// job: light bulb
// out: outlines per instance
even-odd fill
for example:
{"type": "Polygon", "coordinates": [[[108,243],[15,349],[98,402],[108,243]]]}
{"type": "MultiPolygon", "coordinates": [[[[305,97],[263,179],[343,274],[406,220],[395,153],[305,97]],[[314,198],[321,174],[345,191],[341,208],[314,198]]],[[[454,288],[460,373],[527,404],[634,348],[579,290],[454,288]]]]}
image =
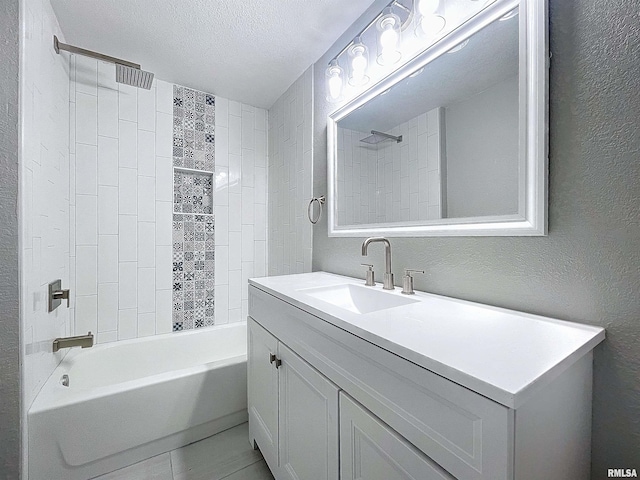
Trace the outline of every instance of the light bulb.
{"type": "Polygon", "coordinates": [[[329,78],[329,93],[331,98],[335,100],[339,98],[341,94],[342,88],[342,80],[339,75],[340,74],[336,74],[329,78]]]}
{"type": "Polygon", "coordinates": [[[439,0],[419,0],[418,6],[418,10],[421,15],[426,16],[432,14],[436,12],[439,6],[440,2],[439,0]]]}
{"type": "Polygon", "coordinates": [[[388,26],[380,35],[380,43],[383,49],[395,49],[399,39],[398,33],[394,30],[392,26],[388,26]]]}
{"type": "Polygon", "coordinates": [[[444,29],[446,22],[443,16],[430,14],[423,17],[421,21],[421,27],[424,33],[428,35],[435,35],[444,29]]]}
{"type": "Polygon", "coordinates": [[[356,71],[364,73],[367,67],[367,62],[366,58],[363,57],[362,54],[357,54],[352,60],[352,68],[354,72],[356,71]]]}

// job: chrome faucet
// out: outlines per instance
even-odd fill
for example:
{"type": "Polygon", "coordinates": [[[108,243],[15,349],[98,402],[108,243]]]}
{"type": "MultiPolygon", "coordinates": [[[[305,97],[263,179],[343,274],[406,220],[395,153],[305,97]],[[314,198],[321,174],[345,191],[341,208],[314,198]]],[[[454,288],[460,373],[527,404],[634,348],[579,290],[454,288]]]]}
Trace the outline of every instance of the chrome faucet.
{"type": "Polygon", "coordinates": [[[88,331],[88,335],[84,335],[68,337],[56,338],[53,342],[53,353],[57,352],[60,348],[68,348],[76,346],[79,346],[83,348],[92,347],[94,342],[94,337],[92,333],[88,331]]]}
{"type": "Polygon", "coordinates": [[[393,274],[391,270],[391,246],[389,240],[383,237],[369,237],[363,242],[362,247],[362,256],[367,256],[367,250],[370,243],[381,242],[385,244],[385,273],[383,279],[383,289],[390,290],[394,290],[394,279],[393,274]]]}

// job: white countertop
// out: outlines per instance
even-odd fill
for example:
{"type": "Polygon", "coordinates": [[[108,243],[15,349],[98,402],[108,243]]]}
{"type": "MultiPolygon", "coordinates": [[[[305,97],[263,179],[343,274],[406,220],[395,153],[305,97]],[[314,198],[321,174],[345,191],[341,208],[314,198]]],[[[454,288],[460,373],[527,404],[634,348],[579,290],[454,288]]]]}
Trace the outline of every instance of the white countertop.
{"type": "MultiPolygon", "coordinates": [[[[538,388],[549,383],[576,361],[605,339],[605,329],[485,305],[416,291],[412,298],[420,302],[364,314],[354,313],[306,294],[303,289],[344,284],[364,285],[363,280],[322,272],[250,279],[250,284],[330,323],[446,378],[511,408],[517,408],[538,388]]],[[[388,294],[405,297],[398,287],[388,294]]],[[[377,285],[371,288],[382,290],[381,283],[377,285]]]]}

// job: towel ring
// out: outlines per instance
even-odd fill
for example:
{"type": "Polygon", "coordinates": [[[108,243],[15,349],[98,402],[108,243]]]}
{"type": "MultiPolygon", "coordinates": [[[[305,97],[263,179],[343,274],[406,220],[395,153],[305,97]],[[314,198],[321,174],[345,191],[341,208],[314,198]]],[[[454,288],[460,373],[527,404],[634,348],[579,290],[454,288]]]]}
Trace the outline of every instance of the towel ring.
{"type": "Polygon", "coordinates": [[[324,195],[319,197],[315,197],[311,199],[308,205],[308,216],[309,220],[312,224],[316,224],[320,219],[322,215],[322,209],[323,209],[322,205],[325,205],[326,200],[324,195]],[[312,210],[314,202],[317,202],[319,207],[319,212],[315,221],[312,217],[312,210]]]}

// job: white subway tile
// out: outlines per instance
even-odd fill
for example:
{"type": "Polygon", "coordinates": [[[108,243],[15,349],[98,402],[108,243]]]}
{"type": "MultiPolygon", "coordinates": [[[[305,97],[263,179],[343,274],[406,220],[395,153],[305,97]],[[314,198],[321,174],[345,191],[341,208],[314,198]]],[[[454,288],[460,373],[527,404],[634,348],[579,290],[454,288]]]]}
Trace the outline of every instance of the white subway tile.
{"type": "Polygon", "coordinates": [[[254,258],[254,225],[242,225],[242,241],[242,252],[241,257],[243,262],[252,262],[254,258]]]}
{"type": "MultiPolygon", "coordinates": [[[[231,270],[229,273],[229,309],[241,309],[242,291],[242,270],[231,270]]],[[[231,316],[230,319],[231,322],[231,316]]]]}
{"type": "Polygon", "coordinates": [[[254,261],[243,261],[242,264],[241,290],[242,300],[248,300],[248,279],[254,276],[254,261]]]}
{"type": "Polygon", "coordinates": [[[136,338],[137,334],[137,308],[131,308],[129,309],[120,309],[118,313],[118,340],[124,340],[129,339],[136,338]]]}
{"type": "Polygon", "coordinates": [[[241,118],[239,116],[229,115],[229,153],[236,155],[241,155],[242,145],[242,126],[241,118]]]}
{"type": "Polygon", "coordinates": [[[241,119],[241,140],[243,149],[248,149],[255,150],[255,116],[254,112],[243,109],[241,119]]]}
{"type": "Polygon", "coordinates": [[[156,281],[155,268],[138,268],[138,283],[137,287],[138,295],[138,313],[144,313],[155,312],[156,281]]]}
{"type": "Polygon", "coordinates": [[[219,285],[224,285],[228,284],[229,280],[229,246],[223,246],[216,243],[215,248],[215,278],[216,290],[219,285]]]}
{"type": "MultiPolygon", "coordinates": [[[[218,132],[218,127],[227,127],[228,125],[229,105],[229,101],[225,98],[219,97],[215,97],[215,111],[216,113],[215,118],[215,122],[216,132],[218,132]]],[[[217,143],[217,136],[216,141],[217,143]]]]}
{"type": "Polygon", "coordinates": [[[137,190],[138,186],[137,181],[137,170],[129,168],[119,168],[119,204],[118,206],[120,214],[134,215],[137,214],[137,190]]]}
{"type": "Polygon", "coordinates": [[[138,204],[138,212],[137,212],[139,221],[144,221],[155,222],[155,177],[150,177],[138,176],[138,196],[137,200],[138,204]]]}
{"type": "Polygon", "coordinates": [[[119,215],[119,262],[133,262],[137,261],[137,226],[138,224],[136,215],[119,215]]]}
{"type": "Polygon", "coordinates": [[[229,232],[240,232],[242,223],[242,195],[238,193],[229,193],[229,211],[228,224],[229,232]]]}
{"type": "Polygon", "coordinates": [[[145,130],[153,132],[155,131],[156,110],[156,91],[153,89],[148,90],[144,89],[138,89],[138,128],[141,130],[145,130]]]}
{"type": "MultiPolygon", "coordinates": [[[[98,84],[98,88],[103,87],[117,92],[118,86],[116,79],[116,68],[114,63],[102,61],[97,61],[98,76],[97,80],[98,84]]],[[[116,104],[117,106],[117,99],[116,104]]]]}
{"type": "Polygon", "coordinates": [[[172,289],[172,246],[166,245],[156,246],[156,290],[168,290],[172,289]]]}
{"type": "Polygon", "coordinates": [[[172,314],[173,310],[172,305],[172,290],[166,289],[168,290],[156,290],[156,334],[168,333],[172,331],[172,314]]]}
{"type": "Polygon", "coordinates": [[[139,338],[142,337],[155,335],[156,317],[155,312],[143,313],[138,312],[138,330],[137,335],[139,338]]]}
{"type": "Polygon", "coordinates": [[[76,195],[76,245],[93,245],[97,246],[97,196],[93,195],[76,195]]]}
{"type": "Polygon", "coordinates": [[[78,144],[76,155],[76,194],[97,195],[97,146],[91,145],[78,144]]]}
{"type": "Polygon", "coordinates": [[[160,80],[156,80],[156,105],[157,111],[166,114],[173,115],[173,84],[160,80]]]}
{"type": "Polygon", "coordinates": [[[156,189],[155,196],[156,200],[159,200],[171,202],[173,201],[173,170],[170,157],[160,157],[156,156],[155,164],[156,189]]]}
{"type": "Polygon", "coordinates": [[[156,245],[163,245],[172,246],[172,202],[156,201],[156,245]]]}
{"type": "Polygon", "coordinates": [[[84,93],[77,93],[76,98],[76,142],[91,145],[97,145],[97,96],[91,95],[84,93]]]}
{"type": "Polygon", "coordinates": [[[118,186],[118,139],[102,136],[98,136],[98,143],[97,157],[98,161],[98,185],[105,185],[118,186]]]}
{"type": "Polygon", "coordinates": [[[254,277],[262,277],[266,276],[266,241],[254,241],[254,277]]]}
{"type": "Polygon", "coordinates": [[[173,143],[173,116],[170,114],[158,112],[156,116],[156,155],[164,157],[172,157],[173,153],[172,147],[173,143]]]}
{"type": "Polygon", "coordinates": [[[76,265],[76,296],[87,295],[97,295],[97,246],[78,246],[76,249],[76,256],[77,260],[76,265]]]}
{"type": "Polygon", "coordinates": [[[119,92],[118,96],[119,108],[119,116],[120,120],[127,120],[133,122],[137,122],[137,96],[138,88],[124,84],[118,84],[119,92]]]}
{"type": "MultiPolygon", "coordinates": [[[[117,341],[118,339],[118,333],[116,329],[115,331],[101,332],[99,332],[96,336],[96,343],[101,344],[112,343],[117,341]]],[[[116,324],[117,322],[117,316],[116,314],[116,324]]]]}
{"type": "Polygon", "coordinates": [[[222,285],[216,286],[215,293],[215,306],[214,304],[215,312],[215,324],[225,324],[229,322],[229,289],[228,285],[222,285]]]}
{"type": "Polygon", "coordinates": [[[100,87],[98,89],[98,135],[116,138],[118,137],[118,91],[110,88],[100,87]]]}
{"type": "Polygon", "coordinates": [[[99,186],[98,203],[98,232],[100,235],[111,234],[118,234],[118,188],[114,186],[99,186]]]}
{"type": "Polygon", "coordinates": [[[266,131],[267,124],[266,120],[267,114],[267,110],[260,108],[255,108],[255,131],[266,131]]]}
{"type": "Polygon", "coordinates": [[[155,255],[156,251],[155,240],[155,222],[142,222],[138,218],[138,240],[137,244],[138,250],[138,266],[142,268],[150,268],[155,267],[155,255]]]}
{"type": "Polygon", "coordinates": [[[241,270],[242,254],[242,232],[229,232],[229,270],[241,270]]]}
{"type": "Polygon", "coordinates": [[[76,75],[75,82],[76,94],[89,94],[95,96],[97,95],[97,60],[87,57],[78,55],[75,57],[76,67],[76,75]]]}
{"type": "Polygon", "coordinates": [[[242,105],[240,102],[229,100],[228,104],[229,106],[229,115],[240,117],[242,113],[242,105]]]}
{"type": "Polygon", "coordinates": [[[428,184],[429,196],[428,200],[430,205],[440,205],[440,177],[439,173],[431,170],[428,174],[428,184]]]}
{"type": "MultiPolygon", "coordinates": [[[[215,146],[215,157],[216,167],[221,166],[229,166],[229,129],[225,126],[220,126],[216,125],[215,146]]],[[[218,115],[216,112],[216,119],[218,119],[218,115]]]]}
{"type": "Polygon", "coordinates": [[[97,332],[98,328],[97,307],[97,295],[93,295],[89,296],[76,296],[75,323],[75,330],[78,335],[90,332],[97,332]]]}
{"type": "Polygon", "coordinates": [[[136,123],[120,119],[119,124],[119,167],[137,168],[137,136],[138,132],[136,123]]]}
{"type": "Polygon", "coordinates": [[[118,282],[119,290],[119,309],[136,309],[137,305],[137,282],[138,270],[136,262],[119,262],[119,278],[118,282]]]}
{"type": "Polygon", "coordinates": [[[100,235],[98,243],[98,279],[99,283],[107,283],[118,282],[118,235],[100,235]]]}
{"type": "Polygon", "coordinates": [[[246,187],[242,186],[242,194],[241,221],[243,225],[248,224],[254,224],[254,188],[250,187],[246,187]]]}
{"type": "Polygon", "coordinates": [[[215,206],[215,242],[216,246],[221,245],[228,245],[229,241],[228,239],[229,231],[229,208],[225,206],[215,206]]]}
{"type": "Polygon", "coordinates": [[[105,283],[98,285],[98,332],[101,332],[117,330],[118,316],[118,283],[105,283]]]}
{"type": "Polygon", "coordinates": [[[153,132],[142,130],[138,130],[137,147],[138,174],[151,177],[155,176],[156,166],[155,144],[156,140],[153,132]]]}
{"type": "Polygon", "coordinates": [[[252,150],[243,148],[242,151],[241,165],[242,181],[242,187],[255,187],[255,168],[254,151],[252,150]]]}

